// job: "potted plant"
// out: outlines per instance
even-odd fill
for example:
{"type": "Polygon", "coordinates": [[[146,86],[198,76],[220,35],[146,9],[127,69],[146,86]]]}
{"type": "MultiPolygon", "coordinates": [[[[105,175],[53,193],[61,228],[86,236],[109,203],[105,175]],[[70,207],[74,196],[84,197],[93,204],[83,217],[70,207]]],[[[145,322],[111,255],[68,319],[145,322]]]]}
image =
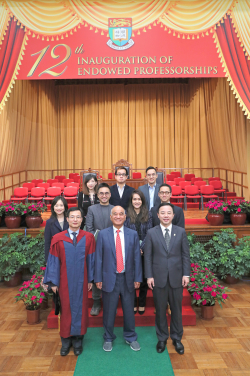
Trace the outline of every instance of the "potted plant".
{"type": "Polygon", "coordinates": [[[209,222],[211,225],[212,226],[220,226],[223,224],[224,216],[225,211],[226,213],[227,207],[227,206],[225,202],[224,201],[210,200],[205,205],[208,209],[208,213],[207,217],[209,222]]]}
{"type": "Polygon", "coordinates": [[[4,205],[5,221],[6,227],[10,229],[16,228],[20,227],[21,221],[21,216],[26,213],[26,205],[22,203],[20,203],[8,202],[8,203],[4,205]]]}
{"type": "Polygon", "coordinates": [[[26,308],[27,316],[27,322],[32,325],[40,322],[40,313],[41,305],[45,297],[45,293],[40,283],[42,278],[42,275],[37,276],[36,274],[32,276],[31,280],[24,282],[22,286],[19,290],[15,297],[16,301],[17,302],[21,300],[23,301],[26,308]]]}
{"type": "Polygon", "coordinates": [[[20,284],[22,279],[21,268],[22,266],[27,265],[27,254],[26,250],[27,246],[27,242],[24,236],[20,233],[14,233],[10,235],[5,234],[0,240],[0,275],[4,280],[5,285],[12,287],[16,286],[20,284]]]}
{"type": "Polygon", "coordinates": [[[204,244],[197,241],[196,242],[196,238],[195,234],[190,234],[190,232],[187,236],[189,245],[190,253],[190,262],[194,264],[199,264],[202,269],[203,269],[207,268],[213,272],[217,273],[217,256],[212,247],[208,248],[206,243],[204,244]]]}
{"type": "Polygon", "coordinates": [[[233,225],[244,225],[246,221],[248,211],[249,213],[250,211],[250,204],[248,201],[242,200],[231,200],[227,202],[227,210],[230,214],[230,219],[233,225]]]}
{"type": "Polygon", "coordinates": [[[5,210],[4,205],[1,201],[0,204],[0,224],[1,222],[1,218],[5,210]]]}
{"type": "Polygon", "coordinates": [[[26,214],[25,220],[28,228],[35,228],[40,227],[40,226],[42,222],[41,215],[41,213],[47,210],[47,206],[41,201],[40,202],[33,204],[26,204],[26,210],[25,208],[26,214]]]}
{"type": "Polygon", "coordinates": [[[213,319],[213,307],[217,301],[222,309],[222,303],[224,303],[228,296],[226,293],[228,289],[220,285],[218,281],[213,272],[212,272],[207,268],[203,269],[197,264],[191,263],[191,270],[190,281],[188,285],[188,290],[192,296],[192,303],[202,307],[201,314],[202,318],[207,319],[213,319]]]}

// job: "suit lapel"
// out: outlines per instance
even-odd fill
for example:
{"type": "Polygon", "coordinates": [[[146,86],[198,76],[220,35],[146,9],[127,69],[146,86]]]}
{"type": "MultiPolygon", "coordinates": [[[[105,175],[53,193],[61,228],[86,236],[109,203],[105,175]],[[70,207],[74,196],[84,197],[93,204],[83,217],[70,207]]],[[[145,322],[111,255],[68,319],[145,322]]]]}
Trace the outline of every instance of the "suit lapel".
{"type": "Polygon", "coordinates": [[[149,187],[147,183],[145,191],[145,197],[149,207],[150,207],[150,202],[149,191],[149,187]]]}
{"type": "Polygon", "coordinates": [[[159,188],[159,184],[156,183],[154,195],[154,205],[155,205],[156,200],[158,196],[159,188]]]}
{"type": "Polygon", "coordinates": [[[159,225],[155,227],[157,230],[159,238],[166,252],[168,252],[166,243],[164,238],[163,235],[160,225],[159,225]]]}
{"type": "Polygon", "coordinates": [[[129,233],[128,235],[126,227],[122,227],[124,228],[124,235],[125,251],[125,263],[126,265],[127,256],[128,258],[129,246],[129,233]]]}
{"type": "Polygon", "coordinates": [[[109,232],[109,240],[111,247],[111,249],[116,260],[116,254],[115,243],[114,239],[113,226],[108,228],[109,232]]]}
{"type": "Polygon", "coordinates": [[[177,233],[177,231],[176,226],[172,225],[171,240],[170,238],[169,249],[169,253],[170,253],[174,245],[177,233]]]}
{"type": "MultiPolygon", "coordinates": [[[[59,223],[58,219],[56,219],[54,223],[55,227],[57,227],[60,231],[60,232],[67,229],[68,228],[66,228],[62,230],[62,229],[59,223]]],[[[65,221],[64,222],[65,224],[65,221]]]]}

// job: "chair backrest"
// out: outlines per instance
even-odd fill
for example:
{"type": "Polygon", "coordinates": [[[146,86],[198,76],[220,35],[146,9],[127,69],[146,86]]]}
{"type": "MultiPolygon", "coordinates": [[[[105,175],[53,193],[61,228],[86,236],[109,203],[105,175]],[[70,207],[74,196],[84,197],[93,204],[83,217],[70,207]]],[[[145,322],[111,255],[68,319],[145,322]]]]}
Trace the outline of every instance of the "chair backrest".
{"type": "Polygon", "coordinates": [[[133,179],[141,179],[141,172],[133,172],[132,175],[133,179]]]}
{"type": "Polygon", "coordinates": [[[175,176],[172,174],[166,174],[166,180],[169,181],[174,181],[175,176]]]}
{"type": "Polygon", "coordinates": [[[180,186],[173,185],[172,188],[172,196],[175,196],[182,195],[182,190],[180,186]]]}
{"type": "Polygon", "coordinates": [[[47,192],[47,191],[50,186],[50,184],[48,183],[40,183],[36,186],[38,187],[42,187],[45,188],[45,192],[47,192]]]}
{"type": "Polygon", "coordinates": [[[16,187],[14,190],[14,194],[15,198],[26,198],[28,195],[28,188],[26,187],[16,187]]]}
{"type": "Polygon", "coordinates": [[[199,189],[197,185],[189,185],[185,186],[185,194],[188,195],[195,195],[199,194],[199,189]]]}
{"type": "Polygon", "coordinates": [[[175,175],[173,176],[175,177],[178,178],[176,177],[181,177],[181,173],[178,171],[173,171],[172,170],[171,175],[175,175]]]}
{"type": "Polygon", "coordinates": [[[88,175],[92,175],[97,176],[97,174],[93,172],[94,173],[85,172],[87,173],[83,173],[82,177],[83,179],[83,183],[85,179],[88,175]]]}
{"type": "Polygon", "coordinates": [[[215,180],[217,181],[210,181],[210,186],[211,184],[214,188],[215,189],[222,189],[222,185],[221,181],[215,180]]]}
{"type": "Polygon", "coordinates": [[[214,187],[211,185],[202,185],[200,188],[201,194],[207,195],[211,195],[214,194],[214,187]]]}
{"type": "Polygon", "coordinates": [[[80,185],[80,176],[76,176],[74,179],[74,181],[75,183],[79,183],[80,185]]]}
{"type": "Polygon", "coordinates": [[[33,179],[31,182],[35,184],[35,188],[37,185],[38,184],[43,182],[43,179],[33,179]]]}
{"type": "Polygon", "coordinates": [[[77,183],[73,182],[74,183],[70,182],[72,183],[67,183],[67,187],[77,187],[78,191],[79,189],[79,185],[81,184],[77,183]]]}
{"type": "Polygon", "coordinates": [[[44,196],[45,194],[45,188],[41,187],[34,187],[33,189],[32,187],[31,193],[31,197],[37,197],[44,196]]]}
{"type": "Polygon", "coordinates": [[[63,182],[63,181],[66,177],[63,175],[57,175],[59,176],[55,176],[55,179],[59,180],[57,181],[59,182],[63,182]]]}
{"type": "Polygon", "coordinates": [[[156,180],[156,183],[160,185],[164,183],[164,173],[161,171],[159,171],[157,172],[158,176],[156,180]]]}
{"type": "Polygon", "coordinates": [[[206,185],[208,184],[204,181],[196,181],[195,180],[194,185],[198,186],[198,188],[199,188],[204,185],[206,185]]]}
{"type": "Polygon", "coordinates": [[[203,178],[199,177],[195,177],[191,178],[191,184],[194,184],[195,181],[203,181],[203,178]]]}
{"type": "Polygon", "coordinates": [[[35,187],[35,183],[29,182],[25,183],[23,183],[22,187],[28,188],[28,192],[31,192],[31,189],[35,187]]]}
{"type": "Polygon", "coordinates": [[[209,184],[210,182],[211,181],[220,181],[220,178],[218,177],[212,177],[208,178],[208,180],[209,184]]]}
{"type": "Polygon", "coordinates": [[[74,179],[64,179],[63,182],[66,187],[67,185],[67,183],[74,182],[74,179]]]}
{"type": "Polygon", "coordinates": [[[178,184],[182,181],[185,181],[185,178],[177,177],[179,178],[174,178],[174,180],[176,184],[176,185],[180,185],[178,184]]]}
{"type": "Polygon", "coordinates": [[[70,179],[74,179],[75,177],[80,176],[79,173],[70,173],[69,176],[70,179]]]}
{"type": "Polygon", "coordinates": [[[170,185],[172,188],[172,186],[176,186],[176,185],[175,181],[166,181],[166,184],[170,185]]]}
{"type": "Polygon", "coordinates": [[[49,179],[48,178],[47,183],[51,184],[49,185],[52,186],[52,183],[57,183],[58,181],[58,179],[49,179]]]}
{"type": "Polygon", "coordinates": [[[108,179],[114,179],[115,178],[115,174],[111,172],[112,173],[108,173],[108,179]]]}
{"type": "Polygon", "coordinates": [[[53,197],[60,196],[61,194],[61,188],[59,187],[49,187],[47,192],[47,196],[49,197],[53,197]]]}
{"type": "Polygon", "coordinates": [[[64,183],[60,182],[56,183],[52,183],[52,187],[60,187],[62,193],[62,190],[63,192],[65,185],[64,187],[64,183]]]}
{"type": "Polygon", "coordinates": [[[187,181],[191,181],[192,178],[195,178],[195,174],[189,173],[188,173],[184,175],[185,180],[187,181]]]}
{"type": "Polygon", "coordinates": [[[72,197],[77,195],[78,191],[77,187],[65,187],[64,192],[64,196],[67,197],[72,197]]]}
{"type": "Polygon", "coordinates": [[[191,181],[181,181],[179,184],[180,187],[182,187],[180,188],[184,190],[185,186],[190,185],[191,185],[191,181]]]}

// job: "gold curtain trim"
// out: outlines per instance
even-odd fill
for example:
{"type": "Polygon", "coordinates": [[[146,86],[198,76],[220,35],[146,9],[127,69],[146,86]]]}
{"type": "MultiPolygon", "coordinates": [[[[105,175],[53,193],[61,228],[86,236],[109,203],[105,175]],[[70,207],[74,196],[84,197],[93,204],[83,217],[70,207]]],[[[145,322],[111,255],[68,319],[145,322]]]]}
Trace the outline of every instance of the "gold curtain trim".
{"type": "Polygon", "coordinates": [[[233,11],[231,15],[231,19],[237,35],[241,44],[242,47],[245,48],[245,56],[247,56],[249,61],[250,59],[250,6],[250,0],[240,0],[233,11]]]}
{"type": "Polygon", "coordinates": [[[229,81],[229,85],[239,104],[242,109],[242,110],[249,120],[250,118],[250,109],[248,109],[241,97],[235,85],[231,76],[224,57],[223,54],[218,37],[215,31],[213,36],[214,40],[215,44],[216,42],[217,52],[219,57],[222,64],[223,70],[224,68],[225,76],[227,77],[227,81],[229,81]]]}
{"type": "Polygon", "coordinates": [[[27,45],[28,36],[25,34],[17,61],[16,66],[11,79],[9,85],[1,102],[0,103],[0,114],[5,104],[9,97],[16,79],[17,79],[18,71],[20,70],[21,60],[23,60],[23,57],[25,49],[25,45],[27,45]]]}
{"type": "Polygon", "coordinates": [[[1,49],[2,42],[6,33],[11,16],[9,11],[10,10],[6,9],[6,4],[5,6],[4,3],[1,5],[0,6],[0,47],[1,49]]]}

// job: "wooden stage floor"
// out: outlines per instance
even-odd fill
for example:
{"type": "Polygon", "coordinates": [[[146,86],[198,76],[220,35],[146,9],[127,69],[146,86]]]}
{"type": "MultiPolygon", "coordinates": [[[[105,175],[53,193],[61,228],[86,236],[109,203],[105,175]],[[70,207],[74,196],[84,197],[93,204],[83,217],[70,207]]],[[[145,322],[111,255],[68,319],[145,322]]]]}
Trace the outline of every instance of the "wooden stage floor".
{"type": "MultiPolygon", "coordinates": [[[[243,281],[231,288],[229,299],[222,310],[218,305],[215,309],[215,318],[211,321],[205,321],[200,318],[200,308],[195,308],[197,319],[197,327],[184,327],[183,343],[185,347],[185,354],[181,356],[176,353],[172,344],[168,341],[167,347],[175,374],[177,376],[235,376],[250,375],[250,281],[243,281]]],[[[73,376],[77,358],[71,353],[66,357],[60,357],[60,340],[58,331],[54,329],[47,329],[46,319],[51,309],[43,311],[41,316],[42,320],[40,324],[33,326],[27,325],[25,308],[21,302],[15,304],[14,297],[19,288],[6,288],[0,282],[0,299],[1,303],[0,318],[0,376],[73,376]]],[[[155,346],[157,341],[155,337],[155,343],[152,344],[152,351],[156,351],[155,346]]]]}

